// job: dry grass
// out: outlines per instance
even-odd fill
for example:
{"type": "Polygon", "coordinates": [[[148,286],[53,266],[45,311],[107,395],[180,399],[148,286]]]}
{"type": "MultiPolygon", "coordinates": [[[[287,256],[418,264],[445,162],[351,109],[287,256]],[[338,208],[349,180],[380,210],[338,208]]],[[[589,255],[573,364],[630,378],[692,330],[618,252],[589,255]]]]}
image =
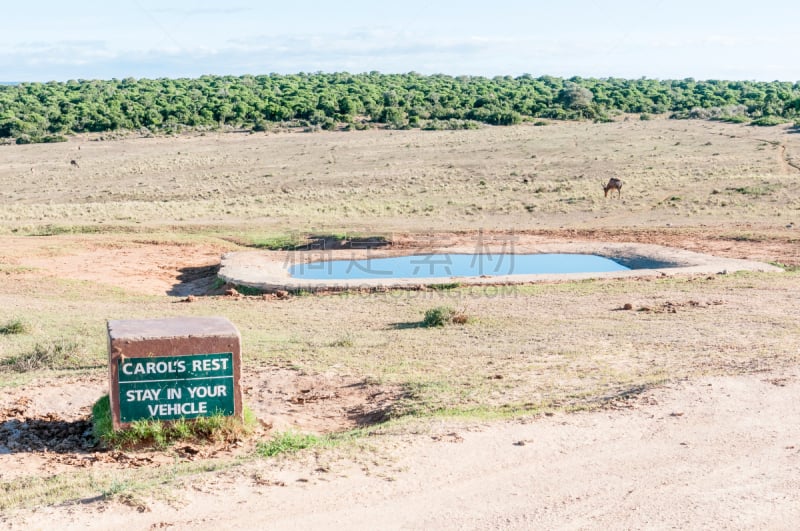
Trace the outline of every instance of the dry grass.
{"type": "MultiPolygon", "coordinates": [[[[31,246],[7,245],[0,262],[0,323],[24,320],[27,333],[0,336],[0,358],[9,363],[63,339],[80,345],[83,370],[102,375],[106,358],[105,320],[206,314],[226,316],[242,331],[245,365],[275,364],[294,367],[311,374],[330,372],[404,387],[406,395],[393,414],[500,416],[551,409],[588,407],[659,382],[705,374],[741,373],[796,364],[800,355],[800,326],[796,317],[800,273],[719,275],[709,278],[578,282],[510,288],[468,288],[455,286],[429,291],[294,297],[287,299],[200,297],[191,304],[178,304],[175,297],[146,295],[93,282],[47,277],[25,261],[31,252],[39,259],[68,256],[83,248],[120,250],[141,244],[234,249],[244,242],[275,242],[301,232],[374,234],[410,231],[489,229],[539,230],[564,228],[564,238],[598,227],[611,239],[649,238],[669,225],[686,227],[678,235],[690,248],[694,231],[704,230],[728,256],[747,257],[738,247],[760,242],[760,259],[778,260],[797,239],[785,225],[800,223],[800,178],[786,162],[800,152],[800,136],[786,130],[694,121],[636,121],[607,124],[560,124],[445,132],[375,131],[349,133],[224,135],[98,142],[76,138],[65,144],[3,147],[0,169],[0,238],[19,243],[27,234],[53,234],[31,246]],[[425,311],[442,305],[456,308],[470,319],[456,326],[423,328],[420,323],[425,311]],[[604,200],[600,183],[613,175],[624,180],[622,200],[604,200]],[[68,167],[79,152],[80,170],[68,167]]],[[[45,500],[66,481],[79,497],[100,487],[111,494],[128,488],[83,475],[35,481],[29,489],[45,500]]],[[[49,363],[0,382],[5,387],[28,383],[65,366],[49,363]]],[[[0,508],[23,505],[15,486],[5,483],[0,508]]],[[[163,477],[165,472],[129,473],[119,480],[132,483],[163,477]]]]}
{"type": "MultiPolygon", "coordinates": [[[[371,131],[349,133],[222,135],[96,142],[83,138],[60,144],[3,147],[7,162],[0,171],[5,207],[0,214],[0,230],[45,234],[82,233],[78,240],[52,240],[38,249],[39,255],[68,256],[83,240],[122,249],[139,241],[236,247],[231,242],[277,241],[311,228],[339,234],[361,227],[363,234],[406,229],[447,230],[477,227],[525,230],[558,226],[652,227],[711,224],[734,241],[748,236],[736,227],[748,220],[760,226],[794,220],[800,208],[800,179],[784,158],[800,151],[800,138],[783,128],[758,128],[713,122],[654,120],[605,124],[571,123],[447,132],[371,131]],[[625,180],[623,200],[604,200],[599,183],[612,174],[625,180]],[[72,157],[80,144],[80,171],[58,161],[72,157]]],[[[1,265],[16,282],[1,289],[0,302],[30,323],[34,333],[8,337],[2,356],[9,360],[62,337],[79,337],[95,361],[104,359],[104,318],[220,313],[241,326],[251,357],[302,364],[315,371],[334,366],[407,386],[426,404],[422,409],[493,406],[505,408],[565,400],[567,396],[596,395],[704,366],[716,371],[752,362],[753,356],[789,355],[798,329],[787,324],[790,300],[773,298],[796,283],[796,275],[757,277],[758,297],[739,286],[752,280],[738,277],[685,284],[688,294],[674,292],[684,281],[597,283],[517,288],[493,297],[463,287],[434,292],[300,298],[287,302],[205,300],[190,306],[175,306],[169,298],[139,296],[83,282],[58,281],[41,284],[33,270],[14,275],[26,257],[11,252],[9,262],[1,265]],[[698,297],[738,302],[666,315],[611,311],[628,300],[685,302],[698,297]],[[474,320],[461,326],[428,330],[409,326],[434,305],[455,305],[474,320]],[[263,319],[275,325],[265,329],[256,324],[263,319]],[[709,342],[696,336],[707,329],[709,342]]]]}
{"type": "Polygon", "coordinates": [[[266,363],[293,366],[311,374],[333,371],[406,387],[410,395],[399,412],[467,411],[481,408],[494,412],[523,411],[599,400],[637,385],[710,373],[737,373],[796,363],[800,347],[800,328],[794,315],[800,271],[781,274],[752,274],[645,281],[600,281],[521,287],[457,288],[453,290],[297,297],[283,301],[266,301],[258,297],[240,299],[200,297],[193,305],[177,304],[169,297],[112,296],[102,291],[81,297],[81,316],[65,316],[59,309],[64,303],[75,304],[56,281],[52,287],[24,281],[4,288],[0,301],[16,300],[17,312],[24,310],[37,331],[24,342],[8,343],[5,353],[11,361],[30,351],[29,345],[84,329],[88,363],[102,368],[105,356],[104,318],[188,315],[224,315],[242,330],[246,364],[266,363]],[[431,307],[452,306],[472,318],[464,325],[428,328],[421,326],[422,317],[431,307]],[[621,310],[628,302],[633,310],[621,310]]]}
{"type": "Polygon", "coordinates": [[[377,231],[479,228],[535,228],[644,225],[648,226],[714,224],[793,217],[800,206],[800,184],[787,161],[800,150],[800,139],[782,127],[760,128],[714,122],[655,120],[605,124],[555,123],[546,127],[521,126],[464,131],[366,131],[353,133],[217,135],[163,139],[129,139],[102,143],[79,138],[63,144],[3,147],[5,163],[0,170],[1,229],[40,233],[65,231],[92,232],[112,225],[118,230],[142,230],[157,225],[237,227],[242,230],[289,231],[366,229],[369,234],[377,231]],[[605,200],[600,185],[612,175],[625,181],[622,201],[605,200]],[[81,169],[68,167],[70,158],[81,157],[81,169]]]}

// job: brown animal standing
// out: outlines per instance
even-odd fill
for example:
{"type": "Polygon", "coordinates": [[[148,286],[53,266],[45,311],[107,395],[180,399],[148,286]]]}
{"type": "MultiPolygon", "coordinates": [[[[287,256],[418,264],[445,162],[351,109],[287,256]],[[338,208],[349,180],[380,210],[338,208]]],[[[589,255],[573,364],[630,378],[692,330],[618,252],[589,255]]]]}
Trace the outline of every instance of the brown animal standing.
{"type": "Polygon", "coordinates": [[[621,189],[623,184],[621,180],[616,178],[610,178],[606,185],[601,185],[604,190],[605,197],[609,197],[608,196],[609,191],[612,191],[612,199],[613,197],[613,190],[616,190],[618,194],[618,198],[621,198],[621,189]]]}

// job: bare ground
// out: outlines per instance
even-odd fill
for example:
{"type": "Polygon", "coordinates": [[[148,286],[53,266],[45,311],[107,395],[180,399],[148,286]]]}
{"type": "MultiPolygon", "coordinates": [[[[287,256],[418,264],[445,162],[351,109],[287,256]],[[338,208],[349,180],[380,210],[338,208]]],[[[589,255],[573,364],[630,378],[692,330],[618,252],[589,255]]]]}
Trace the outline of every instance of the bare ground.
{"type": "Polygon", "coordinates": [[[430,528],[443,529],[532,528],[653,528],[698,527],[748,529],[757,528],[792,529],[800,517],[800,412],[796,405],[800,376],[795,369],[787,373],[715,378],[670,384],[631,399],[618,401],[613,409],[590,413],[560,414],[518,422],[485,424],[437,423],[415,436],[386,436],[391,459],[357,467],[349,460],[327,462],[315,459],[274,463],[260,462],[211,477],[190,478],[177,500],[83,503],[4,515],[2,522],[11,529],[49,528],[55,520],[63,529],[104,529],[120,526],[130,529],[233,529],[430,528]]]}
{"type": "MultiPolygon", "coordinates": [[[[40,379],[6,393],[0,400],[0,481],[10,481],[26,475],[51,475],[75,468],[103,469],[126,468],[149,465],[158,466],[169,464],[175,457],[174,449],[162,452],[113,452],[97,447],[91,432],[91,407],[98,397],[108,392],[106,377],[76,377],[72,378],[40,379]]],[[[243,373],[243,396],[260,422],[259,433],[293,431],[321,434],[340,432],[379,422],[385,418],[402,393],[399,389],[341,376],[334,373],[305,375],[295,370],[275,367],[265,367],[257,369],[251,368],[243,373]]],[[[188,457],[209,459],[242,455],[254,449],[251,440],[198,448],[188,457]]]]}

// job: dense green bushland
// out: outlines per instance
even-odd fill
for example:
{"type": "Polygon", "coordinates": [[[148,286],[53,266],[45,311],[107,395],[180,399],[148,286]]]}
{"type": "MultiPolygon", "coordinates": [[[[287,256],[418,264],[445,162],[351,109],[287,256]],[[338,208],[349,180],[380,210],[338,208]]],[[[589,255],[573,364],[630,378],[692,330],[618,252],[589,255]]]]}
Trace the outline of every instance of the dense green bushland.
{"type": "Polygon", "coordinates": [[[718,119],[738,122],[760,120],[759,124],[792,120],[800,116],[800,83],[736,81],[589,79],[521,76],[485,77],[407,74],[386,75],[375,72],[355,75],[347,73],[245,76],[204,76],[198,79],[126,79],[33,83],[0,87],[0,138],[15,138],[19,143],[63,140],[63,134],[128,130],[174,132],[184,128],[205,129],[225,127],[264,130],[279,124],[333,129],[338,127],[361,128],[374,122],[396,128],[417,127],[432,129],[474,127],[477,123],[508,125],[535,118],[604,120],[616,113],[671,113],[674,118],[718,119]]]}

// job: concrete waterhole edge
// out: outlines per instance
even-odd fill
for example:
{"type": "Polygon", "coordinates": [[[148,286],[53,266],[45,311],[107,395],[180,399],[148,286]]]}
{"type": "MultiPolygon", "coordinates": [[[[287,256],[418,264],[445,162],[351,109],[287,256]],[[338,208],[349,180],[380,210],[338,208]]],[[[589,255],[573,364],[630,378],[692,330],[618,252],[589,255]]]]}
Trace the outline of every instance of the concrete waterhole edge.
{"type": "MultiPolygon", "coordinates": [[[[624,243],[571,242],[514,246],[513,254],[561,253],[568,254],[591,254],[608,258],[630,268],[630,270],[598,273],[519,274],[509,275],[484,275],[480,277],[459,277],[346,279],[332,279],[314,280],[290,277],[289,267],[321,260],[362,260],[416,254],[474,254],[475,248],[459,247],[412,249],[347,249],[304,251],[242,251],[228,253],[222,256],[218,277],[225,282],[266,292],[284,291],[324,291],[417,289],[426,286],[454,283],[465,286],[513,285],[593,279],[638,278],[702,274],[723,274],[741,271],[768,272],[783,272],[781,268],[761,262],[739,259],[725,258],[652,244],[624,243]]],[[[502,247],[480,249],[484,253],[503,253],[502,247]]]]}

